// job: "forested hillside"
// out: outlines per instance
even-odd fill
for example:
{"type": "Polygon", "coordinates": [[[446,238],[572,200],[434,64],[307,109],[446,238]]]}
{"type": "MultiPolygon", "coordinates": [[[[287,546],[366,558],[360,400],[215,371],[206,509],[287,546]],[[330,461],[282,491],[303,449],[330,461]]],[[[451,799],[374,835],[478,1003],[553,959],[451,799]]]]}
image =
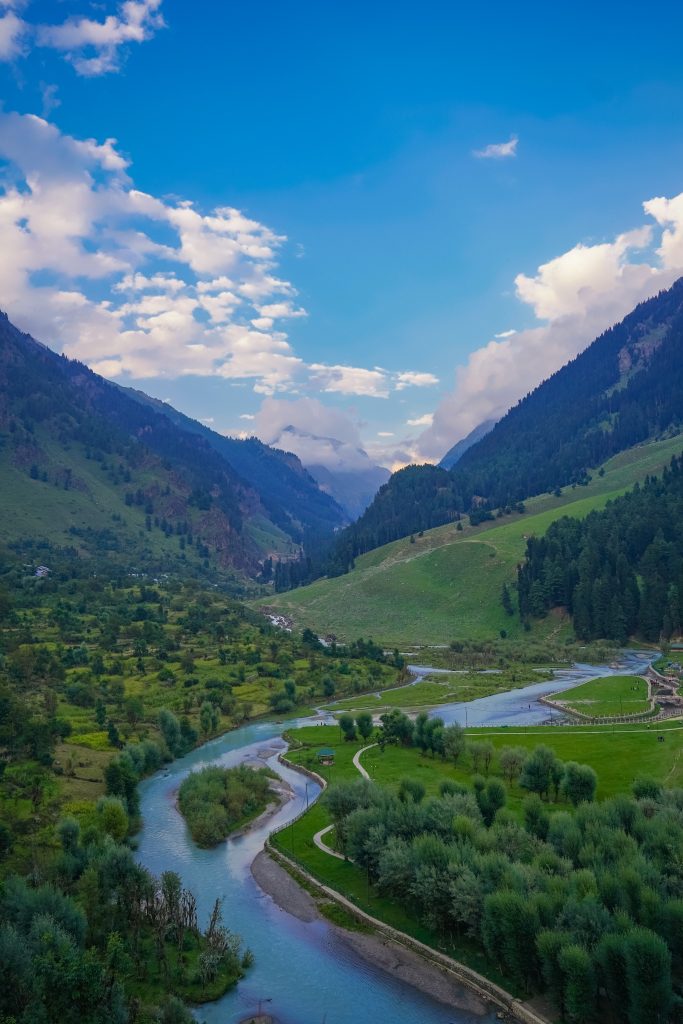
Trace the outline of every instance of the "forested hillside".
{"type": "Polygon", "coordinates": [[[258,442],[243,442],[219,437],[166,406],[143,401],[77,363],[60,356],[19,332],[4,315],[0,321],[0,515],[5,539],[27,537],[71,545],[81,553],[108,550],[125,558],[128,564],[160,571],[171,568],[195,573],[209,569],[236,570],[253,577],[261,573],[262,563],[272,555],[292,557],[308,534],[315,537],[328,534],[345,520],[343,512],[328,495],[323,494],[295,457],[266,448],[258,442]]]}
{"type": "Polygon", "coordinates": [[[634,633],[652,642],[680,634],[683,621],[683,461],[682,457],[673,459],[660,478],[648,478],[643,485],[610,503],[605,510],[593,512],[583,520],[565,517],[550,526],[544,537],[529,537],[525,562],[518,574],[519,609],[522,617],[542,616],[554,606],[566,606],[572,615],[576,633],[581,639],[610,638],[622,643],[634,633]]]}
{"type": "Polygon", "coordinates": [[[634,311],[516,405],[483,438],[465,452],[449,473],[429,467],[411,467],[394,475],[362,517],[339,537],[331,564],[331,571],[346,571],[355,556],[401,536],[441,524],[465,512],[509,506],[528,497],[587,480],[591,469],[611,456],[645,440],[679,431],[683,425],[683,278],[670,289],[639,305],[634,311]]]}
{"type": "Polygon", "coordinates": [[[240,439],[219,434],[168,405],[134,389],[125,389],[126,393],[141,403],[158,411],[184,430],[200,436],[229,463],[241,478],[257,490],[270,519],[296,540],[302,540],[307,536],[318,536],[328,534],[348,521],[342,509],[330,495],[324,492],[293,453],[264,445],[257,437],[240,439]]]}

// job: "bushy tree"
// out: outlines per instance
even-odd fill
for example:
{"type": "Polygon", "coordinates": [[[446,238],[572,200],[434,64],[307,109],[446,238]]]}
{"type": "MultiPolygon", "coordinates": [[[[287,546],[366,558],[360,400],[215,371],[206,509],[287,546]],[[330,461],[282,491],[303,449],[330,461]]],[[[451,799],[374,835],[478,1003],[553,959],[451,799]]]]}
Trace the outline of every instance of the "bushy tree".
{"type": "Polygon", "coordinates": [[[571,761],[565,763],[561,789],[566,798],[575,806],[583,802],[591,802],[594,798],[597,785],[597,776],[594,770],[588,765],[581,765],[571,761]]]}
{"type": "Polygon", "coordinates": [[[520,786],[543,797],[547,796],[553,782],[554,769],[558,763],[554,751],[543,745],[538,745],[524,763],[520,777],[520,786]]]}
{"type": "Polygon", "coordinates": [[[356,739],[356,725],[353,716],[347,713],[345,713],[339,716],[338,723],[344,740],[350,742],[356,739]]]}
{"type": "Polygon", "coordinates": [[[374,728],[373,724],[372,715],[370,712],[359,712],[356,717],[356,727],[360,736],[363,740],[367,740],[371,737],[374,728]]]}

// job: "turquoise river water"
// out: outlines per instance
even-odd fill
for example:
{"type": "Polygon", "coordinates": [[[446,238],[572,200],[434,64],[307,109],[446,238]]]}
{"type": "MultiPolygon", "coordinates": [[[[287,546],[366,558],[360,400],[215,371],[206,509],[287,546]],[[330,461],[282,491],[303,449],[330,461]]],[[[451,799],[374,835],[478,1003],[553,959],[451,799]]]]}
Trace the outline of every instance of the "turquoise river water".
{"type": "MultiPolygon", "coordinates": [[[[266,750],[286,749],[280,733],[297,722],[284,723],[260,722],[232,731],[180,759],[141,785],[142,828],[137,853],[139,861],[158,876],[163,870],[175,870],[197,897],[200,920],[205,921],[217,895],[224,899],[224,921],[255,953],[255,964],[235,989],[217,1002],[199,1008],[196,1019],[212,1024],[233,1024],[256,1010],[260,998],[281,1024],[358,1024],[362,1022],[405,1024],[492,1024],[495,1014],[483,1018],[441,1004],[369,964],[353,952],[323,920],[305,924],[279,908],[255,883],[250,868],[269,832],[295,817],[319,792],[319,788],[303,776],[279,764],[274,752],[267,762],[289,783],[295,795],[271,819],[211,850],[200,850],[194,843],[175,805],[175,795],[183,778],[192,770],[215,762],[229,767],[266,750]]],[[[532,724],[548,714],[535,700],[539,695],[609,671],[605,666],[585,666],[563,672],[555,681],[481,699],[468,705],[469,725],[532,724]]],[[[650,657],[632,652],[625,657],[620,671],[642,671],[650,657]]],[[[448,721],[464,720],[464,705],[452,705],[436,711],[448,721]]],[[[320,719],[300,719],[297,724],[309,724],[320,719]]]]}

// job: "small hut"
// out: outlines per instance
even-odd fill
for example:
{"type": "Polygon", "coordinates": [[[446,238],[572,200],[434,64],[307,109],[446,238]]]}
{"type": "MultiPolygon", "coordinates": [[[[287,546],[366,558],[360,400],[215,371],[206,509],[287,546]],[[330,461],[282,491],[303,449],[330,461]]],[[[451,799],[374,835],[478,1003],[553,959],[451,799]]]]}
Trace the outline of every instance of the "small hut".
{"type": "Polygon", "coordinates": [[[330,766],[334,764],[335,754],[333,748],[321,748],[317,753],[318,764],[325,766],[330,766]]]}

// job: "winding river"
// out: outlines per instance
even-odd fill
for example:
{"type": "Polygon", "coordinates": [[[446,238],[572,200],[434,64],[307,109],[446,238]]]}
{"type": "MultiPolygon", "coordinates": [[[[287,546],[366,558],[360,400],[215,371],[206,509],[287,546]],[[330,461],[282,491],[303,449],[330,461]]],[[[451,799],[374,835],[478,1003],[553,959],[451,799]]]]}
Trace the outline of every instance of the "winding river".
{"type": "MultiPolygon", "coordinates": [[[[356,1024],[359,1020],[411,1024],[490,1024],[496,1015],[484,1018],[447,1007],[369,964],[352,951],[324,921],[304,923],[279,908],[256,884],[249,869],[270,831],[294,818],[319,792],[319,787],[303,776],[277,763],[277,752],[286,748],[281,736],[285,725],[264,721],[240,728],[204,745],[140,785],[143,822],[137,853],[140,862],[158,876],[165,870],[175,870],[197,897],[201,922],[206,920],[216,896],[223,897],[225,924],[240,935],[255,954],[255,964],[235,989],[217,1002],[201,1007],[196,1018],[209,1024],[234,1024],[257,1009],[260,998],[281,1024],[356,1024]],[[229,766],[260,755],[289,783],[295,795],[273,817],[210,851],[196,847],[175,805],[175,794],[183,778],[192,770],[213,762],[229,766]]],[[[642,652],[624,652],[619,669],[581,664],[557,674],[554,680],[470,702],[467,706],[469,725],[530,725],[548,717],[548,709],[536,703],[537,697],[613,671],[641,672],[652,657],[642,652]]],[[[436,712],[447,721],[464,721],[464,705],[441,706],[436,712]]],[[[290,726],[309,724],[320,719],[300,719],[286,723],[290,726]]]]}

